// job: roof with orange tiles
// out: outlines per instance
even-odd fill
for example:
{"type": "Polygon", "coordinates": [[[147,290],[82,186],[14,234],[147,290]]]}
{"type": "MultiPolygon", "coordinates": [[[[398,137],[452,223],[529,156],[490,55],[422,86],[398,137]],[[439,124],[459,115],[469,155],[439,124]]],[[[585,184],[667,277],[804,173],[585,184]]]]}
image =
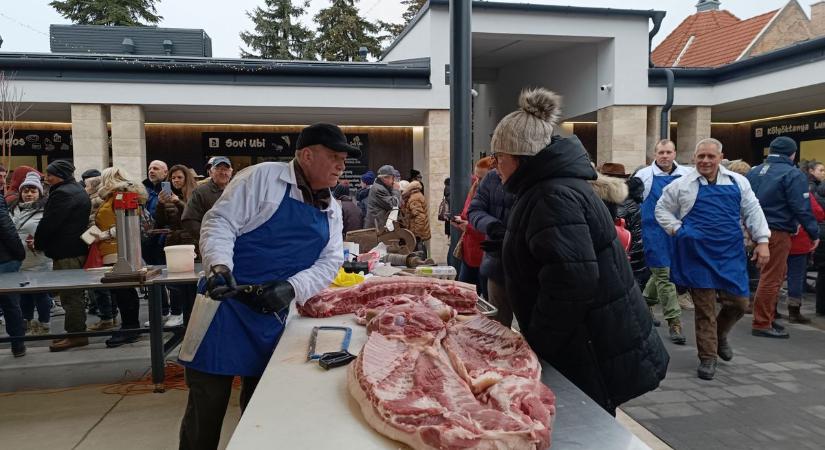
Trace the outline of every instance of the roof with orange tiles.
{"type": "Polygon", "coordinates": [[[716,67],[736,61],[779,11],[775,10],[696,36],[676,65],[680,67],[716,67]]]}
{"type": "Polygon", "coordinates": [[[669,67],[673,65],[687,43],[691,36],[698,36],[739,22],[741,20],[727,10],[714,10],[695,13],[688,17],[661,42],[652,53],[652,60],[656,66],[669,67]]]}

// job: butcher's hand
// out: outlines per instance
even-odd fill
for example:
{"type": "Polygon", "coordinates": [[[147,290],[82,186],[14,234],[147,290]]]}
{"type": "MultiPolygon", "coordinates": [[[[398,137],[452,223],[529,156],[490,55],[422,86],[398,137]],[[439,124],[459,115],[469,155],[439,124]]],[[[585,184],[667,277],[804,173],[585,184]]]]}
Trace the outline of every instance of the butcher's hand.
{"type": "Polygon", "coordinates": [[[295,297],[294,287],[287,281],[278,281],[265,285],[262,293],[259,298],[265,310],[272,312],[280,313],[287,308],[295,297]]]}
{"type": "Polygon", "coordinates": [[[225,265],[215,265],[211,267],[209,277],[207,278],[206,287],[210,297],[215,300],[223,300],[231,296],[235,293],[237,286],[233,275],[230,269],[225,265]]]}
{"type": "Polygon", "coordinates": [[[751,260],[755,261],[757,268],[761,269],[769,262],[770,258],[769,245],[767,242],[763,242],[756,245],[751,260]]]}

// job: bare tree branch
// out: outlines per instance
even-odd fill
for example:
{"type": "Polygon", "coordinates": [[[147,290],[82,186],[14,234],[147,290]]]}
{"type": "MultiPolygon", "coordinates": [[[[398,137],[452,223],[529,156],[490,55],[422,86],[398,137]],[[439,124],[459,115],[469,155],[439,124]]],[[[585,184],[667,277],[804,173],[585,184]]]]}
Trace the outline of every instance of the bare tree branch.
{"type": "Polygon", "coordinates": [[[11,156],[15,131],[17,120],[31,108],[31,105],[23,105],[22,100],[24,96],[23,90],[12,85],[15,77],[15,73],[8,74],[4,71],[0,71],[0,149],[2,152],[0,155],[0,161],[6,168],[11,169],[11,156]]]}

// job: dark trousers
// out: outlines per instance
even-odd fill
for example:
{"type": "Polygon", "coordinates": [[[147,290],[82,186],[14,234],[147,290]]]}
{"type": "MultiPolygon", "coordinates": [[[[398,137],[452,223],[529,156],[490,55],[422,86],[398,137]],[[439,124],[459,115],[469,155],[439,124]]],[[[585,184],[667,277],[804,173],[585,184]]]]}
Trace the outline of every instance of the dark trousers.
{"type": "MultiPolygon", "coordinates": [[[[25,327],[20,306],[20,296],[17,294],[0,294],[0,311],[2,311],[6,322],[5,326],[7,334],[11,337],[21,337],[25,335],[25,327]]],[[[13,273],[19,270],[21,263],[20,261],[7,261],[0,264],[0,273],[13,273]]],[[[13,352],[18,352],[25,348],[25,343],[21,339],[20,341],[14,340],[11,345],[13,352]]]]}
{"type": "MultiPolygon", "coordinates": [[[[185,373],[186,384],[189,389],[188,401],[185,413],[181,424],[179,450],[208,450],[217,449],[219,444],[222,425],[231,393],[234,376],[216,375],[186,368],[185,373]]],[[[242,386],[240,396],[240,406],[242,413],[248,404],[260,379],[259,377],[242,377],[242,386]]]]}
{"type": "Polygon", "coordinates": [[[26,320],[33,320],[35,307],[37,310],[39,323],[49,324],[50,319],[51,299],[47,293],[34,293],[32,294],[20,294],[20,305],[23,317],[26,320]]]}
{"type": "Polygon", "coordinates": [[[513,319],[513,312],[510,300],[503,283],[499,283],[493,280],[488,278],[487,282],[488,298],[487,298],[498,310],[497,314],[492,318],[507,327],[511,327],[513,319]]]}
{"type": "Polygon", "coordinates": [[[718,292],[714,289],[690,288],[689,291],[695,306],[695,326],[698,354],[700,360],[717,359],[718,341],[726,338],[729,332],[738,320],[742,318],[748,303],[748,298],[734,296],[722,291],[718,292]],[[716,311],[717,295],[721,301],[722,307],[717,315],[716,311]]]}
{"type": "Polygon", "coordinates": [[[194,304],[194,300],[197,293],[196,286],[195,284],[182,284],[180,285],[169,285],[168,288],[170,300],[172,307],[170,312],[174,315],[183,314],[184,325],[188,322],[194,304]]]}
{"type": "Polygon", "coordinates": [[[820,267],[817,275],[816,286],[816,313],[819,315],[825,315],[825,267],[820,267]]]}
{"type": "Polygon", "coordinates": [[[121,329],[131,329],[140,328],[139,315],[139,299],[135,288],[125,288],[121,289],[111,289],[112,295],[121,315],[121,329]]]}
{"type": "Polygon", "coordinates": [[[457,280],[463,282],[476,285],[478,294],[487,299],[487,278],[480,275],[480,271],[478,267],[471,267],[461,260],[457,280]]]}

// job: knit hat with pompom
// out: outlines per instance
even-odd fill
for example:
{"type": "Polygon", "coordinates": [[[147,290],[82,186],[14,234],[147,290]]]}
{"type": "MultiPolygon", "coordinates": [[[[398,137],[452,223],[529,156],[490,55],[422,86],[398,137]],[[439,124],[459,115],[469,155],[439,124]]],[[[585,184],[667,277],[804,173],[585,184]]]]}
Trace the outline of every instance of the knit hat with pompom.
{"type": "Polygon", "coordinates": [[[491,140],[491,154],[501,153],[532,156],[537,154],[550,143],[554,129],[560,116],[561,97],[553,92],[543,88],[524,89],[519,96],[519,109],[505,116],[496,127],[491,140]]]}

